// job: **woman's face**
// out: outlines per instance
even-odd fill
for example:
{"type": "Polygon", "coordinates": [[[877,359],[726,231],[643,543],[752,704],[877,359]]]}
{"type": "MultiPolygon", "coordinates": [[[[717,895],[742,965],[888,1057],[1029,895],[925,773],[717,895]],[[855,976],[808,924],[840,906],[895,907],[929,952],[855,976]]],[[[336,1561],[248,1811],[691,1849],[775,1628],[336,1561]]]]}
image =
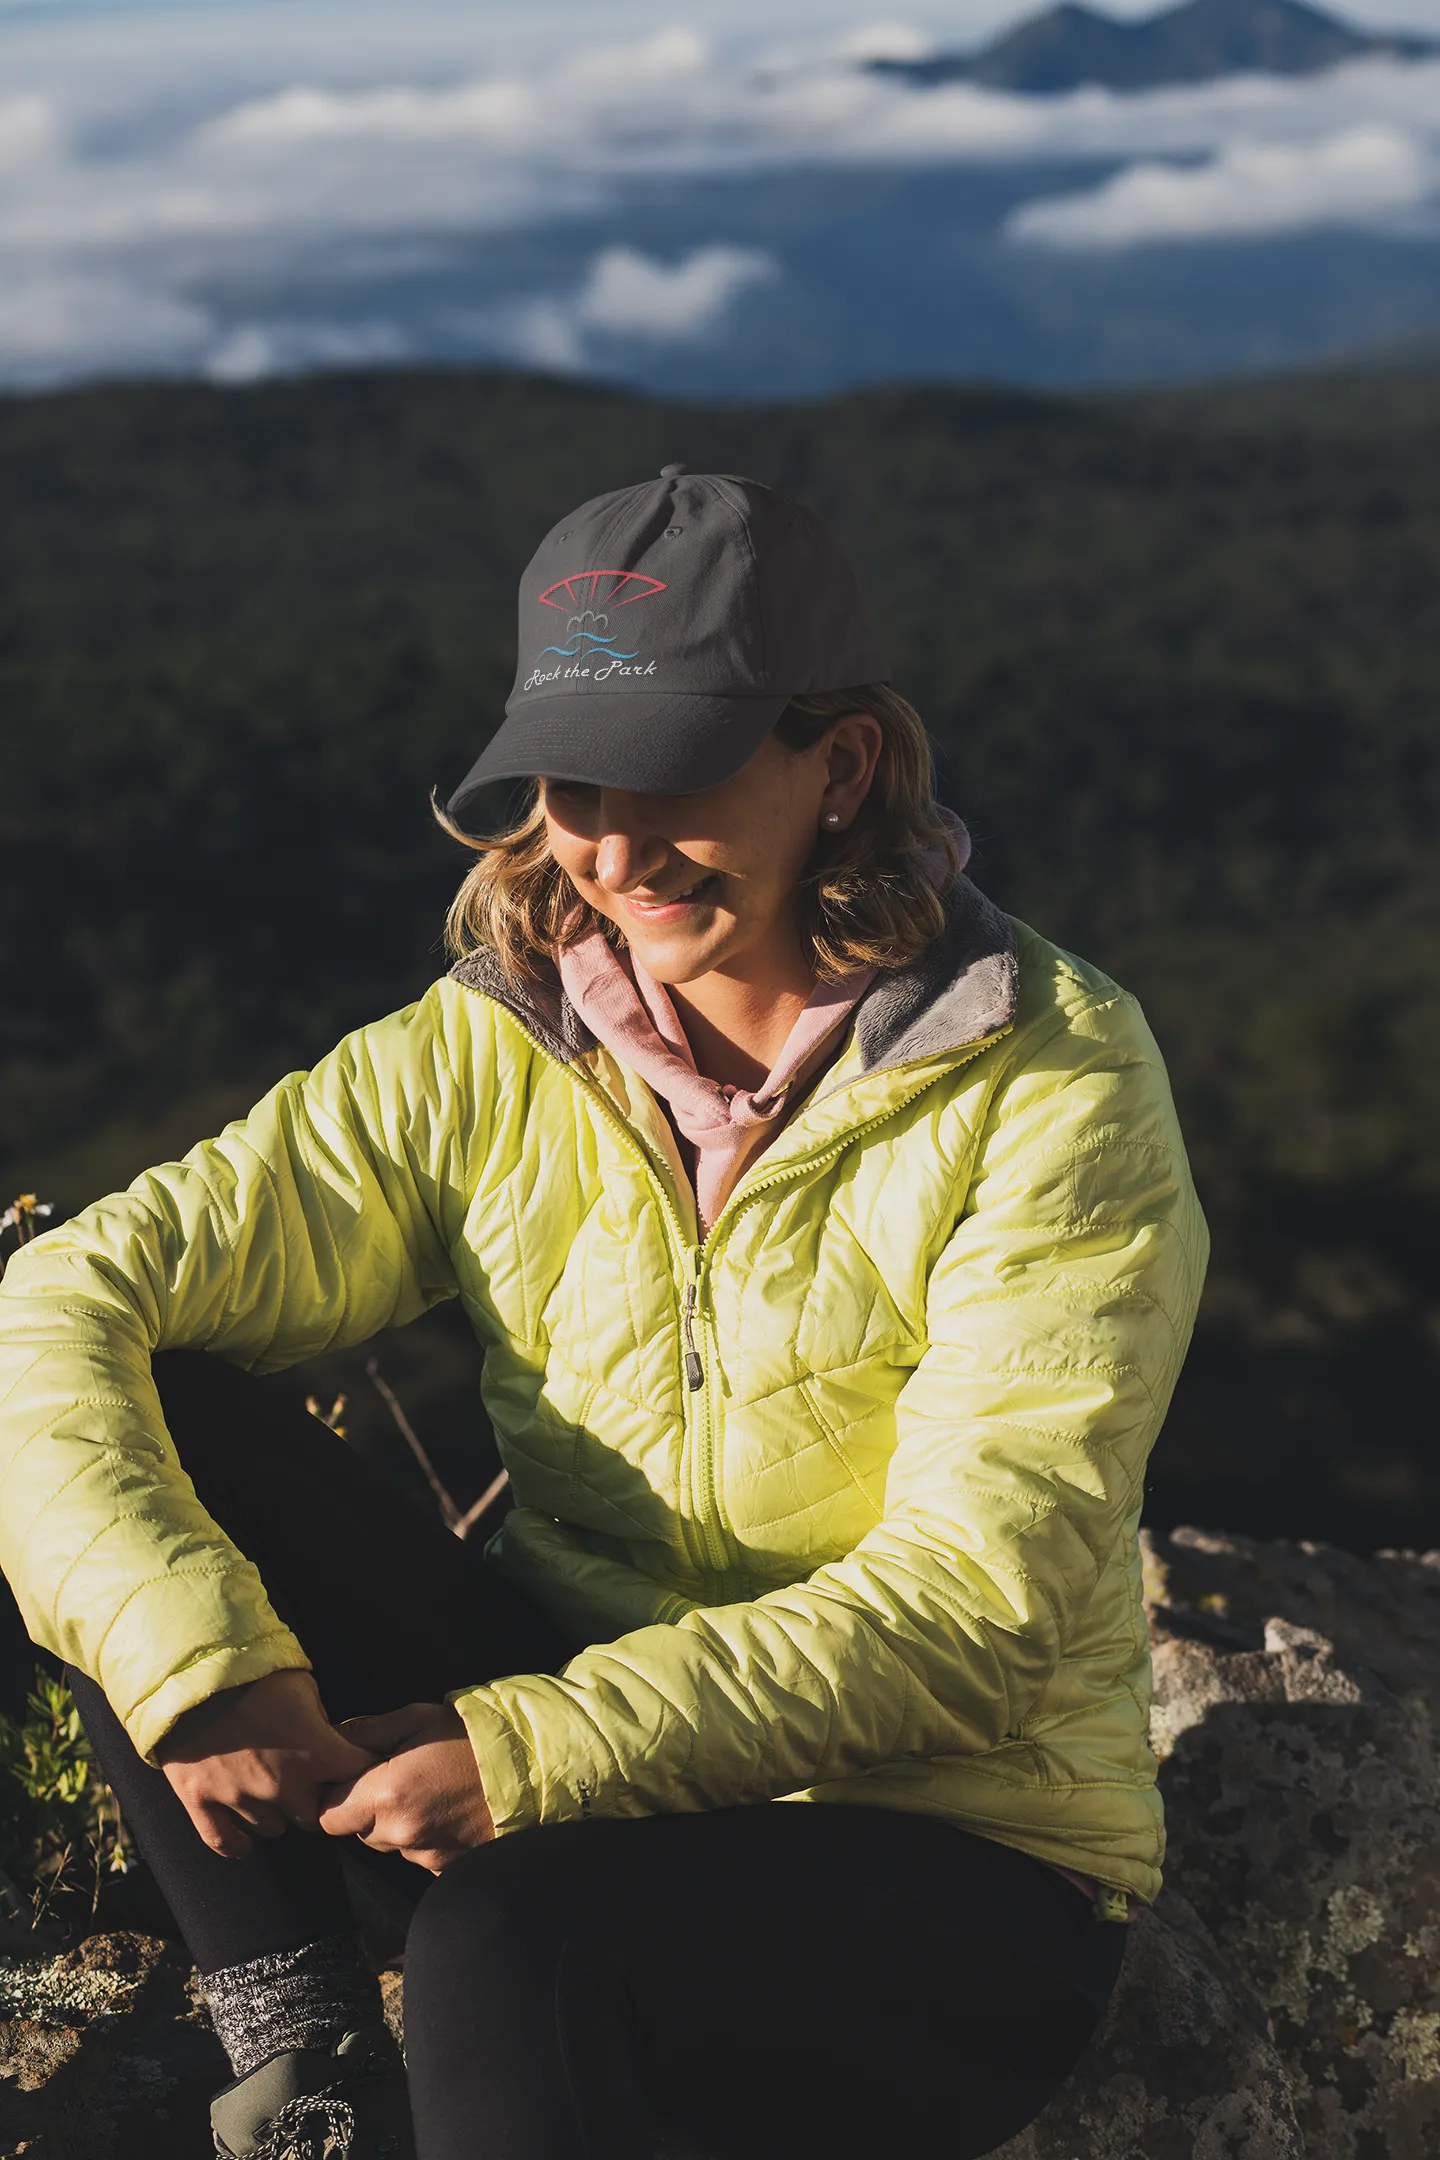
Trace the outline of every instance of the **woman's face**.
{"type": "Polygon", "coordinates": [[[739,773],[713,787],[686,795],[644,794],[554,779],[541,783],[550,850],[586,902],[618,925],[641,964],[662,983],[682,985],[715,970],[761,973],[794,960],[799,946],[797,887],[828,811],[838,811],[841,830],[852,821],[870,785],[882,739],[874,718],[858,713],[838,722],[810,750],[794,752],[770,736],[739,773]]]}

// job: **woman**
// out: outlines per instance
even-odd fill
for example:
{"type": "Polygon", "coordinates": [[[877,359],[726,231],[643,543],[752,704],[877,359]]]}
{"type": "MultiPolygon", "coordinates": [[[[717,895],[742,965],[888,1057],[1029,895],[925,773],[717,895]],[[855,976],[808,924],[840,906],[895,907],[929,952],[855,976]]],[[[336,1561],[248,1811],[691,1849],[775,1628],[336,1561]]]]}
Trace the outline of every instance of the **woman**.
{"type": "Polygon", "coordinates": [[[462,833],[492,780],[540,774],[532,813],[478,851],[451,915],[459,964],[414,1007],[355,1035],[220,1136],[32,1245],[4,1278],[4,1559],[36,1640],[66,1657],[98,1753],[192,1949],[237,2077],[213,2110],[220,2154],[408,2153],[411,2130],[339,1864],[356,1844],[427,1870],[405,1961],[409,2088],[419,2160],[635,2159],[671,2120],[704,2151],[744,2159],[992,2149],[1033,2117],[1079,2057],[1115,1983],[1129,1899],[1155,1896],[1162,1852],[1136,1539],[1144,1463],[1185,1352],[1206,1246],[1159,1055],[1130,997],[995,909],[963,878],[964,827],[934,806],[924,729],[885,681],[851,571],[816,520],[755,483],[672,468],[583,507],[546,539],[522,582],[519,669],[506,721],[449,807],[462,833]],[[486,1560],[396,1509],[339,1441],[246,1378],[364,1338],[458,1294],[485,1350],[484,1392],[516,1501],[486,1560]]]}

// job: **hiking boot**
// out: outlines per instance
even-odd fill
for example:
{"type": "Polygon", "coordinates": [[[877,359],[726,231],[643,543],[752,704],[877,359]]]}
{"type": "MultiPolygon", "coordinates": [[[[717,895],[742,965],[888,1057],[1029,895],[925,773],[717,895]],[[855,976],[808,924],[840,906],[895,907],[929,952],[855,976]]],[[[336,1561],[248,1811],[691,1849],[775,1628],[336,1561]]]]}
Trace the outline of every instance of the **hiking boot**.
{"type": "Polygon", "coordinates": [[[397,2046],[386,2028],[381,2026],[347,2034],[333,2047],[282,2051],[221,2091],[212,2102],[211,2121],[217,2160],[414,2160],[414,2145],[405,2074],[397,2046]]]}

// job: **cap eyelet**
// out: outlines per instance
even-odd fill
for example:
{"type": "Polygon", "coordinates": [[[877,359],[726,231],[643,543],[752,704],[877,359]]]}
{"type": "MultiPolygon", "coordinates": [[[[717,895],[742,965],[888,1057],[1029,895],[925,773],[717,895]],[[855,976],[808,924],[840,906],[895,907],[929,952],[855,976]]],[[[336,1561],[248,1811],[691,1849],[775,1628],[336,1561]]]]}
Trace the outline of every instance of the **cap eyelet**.
{"type": "Polygon", "coordinates": [[[684,529],[675,525],[666,529],[664,533],[664,537],[671,538],[679,537],[684,529]]]}

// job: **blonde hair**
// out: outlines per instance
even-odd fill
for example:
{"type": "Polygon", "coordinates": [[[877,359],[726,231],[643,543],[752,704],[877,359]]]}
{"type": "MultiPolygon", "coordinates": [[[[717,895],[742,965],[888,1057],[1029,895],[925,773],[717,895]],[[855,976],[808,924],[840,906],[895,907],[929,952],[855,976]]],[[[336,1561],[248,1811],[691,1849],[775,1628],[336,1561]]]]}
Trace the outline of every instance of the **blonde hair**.
{"type": "MultiPolygon", "coordinates": [[[[874,684],[793,699],[775,726],[775,737],[795,753],[810,749],[838,719],[863,711],[879,722],[883,743],[872,785],[852,826],[838,835],[820,834],[800,882],[802,918],[819,980],[830,980],[862,966],[897,967],[911,960],[939,933],[944,921],[943,896],[959,875],[959,857],[949,829],[936,810],[931,742],[915,708],[885,684],[874,684]]],[[[539,783],[523,816],[500,832],[479,837],[462,831],[436,802],[434,812],[442,827],[477,856],[448,910],[445,942],[455,958],[488,947],[512,984],[542,977],[553,963],[550,956],[599,929],[618,948],[625,944],[620,928],[582,900],[549,849],[539,783]]]]}

